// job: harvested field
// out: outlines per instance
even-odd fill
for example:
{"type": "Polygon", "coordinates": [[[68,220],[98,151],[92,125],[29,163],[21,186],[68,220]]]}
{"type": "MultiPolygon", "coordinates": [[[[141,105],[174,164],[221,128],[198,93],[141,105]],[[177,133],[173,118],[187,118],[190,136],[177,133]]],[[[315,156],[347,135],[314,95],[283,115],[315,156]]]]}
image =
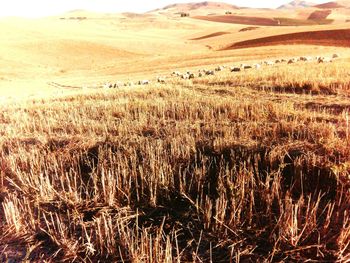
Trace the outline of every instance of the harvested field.
{"type": "MultiPolygon", "coordinates": [[[[192,18],[203,20],[214,22],[226,23],[237,24],[254,25],[261,26],[301,26],[310,25],[325,24],[329,24],[333,22],[333,20],[327,19],[322,19],[320,18],[312,20],[313,19],[305,19],[285,18],[281,17],[269,18],[256,17],[242,16],[231,15],[219,16],[212,15],[210,16],[196,16],[192,18]]],[[[325,13],[321,11],[323,17],[325,13]]],[[[315,15],[320,16],[317,12],[315,15]]]]}
{"type": "Polygon", "coordinates": [[[0,177],[0,262],[115,262],[136,263],[211,262],[215,263],[246,262],[350,262],[350,51],[347,47],[349,31],[343,30],[347,9],[332,12],[333,24],[321,26],[314,24],[286,27],[215,23],[205,20],[180,17],[179,12],[189,10],[190,16],[233,11],[245,18],[274,17],[291,17],[276,22],[282,24],[304,23],[310,11],[237,8],[222,4],[205,2],[200,4],[180,4],[142,14],[102,14],[77,10],[60,16],[37,19],[8,18],[0,20],[0,61],[0,177]],[[309,43],[328,44],[345,43],[344,47],[305,45],[309,43]],[[235,49],[233,41],[243,43],[239,48],[254,45],[254,49],[235,49]],[[228,45],[231,50],[219,51],[228,45]],[[247,32],[238,32],[244,26],[247,32]],[[201,41],[189,41],[194,37],[201,41]]]}
{"type": "Polygon", "coordinates": [[[314,31],[295,33],[279,35],[249,40],[235,43],[225,48],[225,50],[229,49],[233,49],[264,46],[281,45],[306,44],[314,45],[333,46],[346,47],[350,47],[350,29],[341,29],[339,30],[334,30],[314,31]]]}
{"type": "Polygon", "coordinates": [[[278,22],[280,26],[306,26],[321,25],[325,25],[330,24],[334,21],[331,19],[320,19],[316,20],[306,19],[299,19],[287,18],[283,18],[277,17],[279,18],[275,18],[278,22]]]}
{"type": "Polygon", "coordinates": [[[255,17],[242,16],[230,15],[216,16],[212,15],[214,16],[197,16],[193,18],[198,19],[214,22],[226,23],[239,24],[251,25],[268,26],[277,26],[278,22],[276,20],[267,18],[255,17]]]}
{"type": "Polygon", "coordinates": [[[154,84],[148,87],[115,89],[59,98],[34,100],[2,106],[0,120],[1,131],[0,150],[1,171],[0,176],[0,226],[4,233],[0,237],[0,261],[60,261],[95,262],[102,259],[111,262],[173,262],[288,261],[347,261],[350,256],[350,241],[348,213],[350,199],[349,164],[350,137],[348,112],[349,82],[345,62],[338,62],[330,67],[314,65],[307,75],[300,65],[272,67],[267,71],[232,73],[205,78],[200,81],[181,81],[161,86],[154,84]],[[311,93],[307,81],[317,91],[311,93]],[[333,84],[335,74],[338,82],[333,84]]]}

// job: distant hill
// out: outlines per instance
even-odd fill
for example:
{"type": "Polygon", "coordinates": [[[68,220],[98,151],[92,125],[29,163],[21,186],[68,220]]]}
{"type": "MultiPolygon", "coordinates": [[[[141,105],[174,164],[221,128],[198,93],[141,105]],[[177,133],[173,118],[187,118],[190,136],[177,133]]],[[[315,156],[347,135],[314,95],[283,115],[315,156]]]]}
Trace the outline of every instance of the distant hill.
{"type": "Polygon", "coordinates": [[[335,2],[338,3],[338,4],[343,6],[346,7],[350,8],[350,1],[348,0],[339,0],[335,2]]]}
{"type": "Polygon", "coordinates": [[[306,8],[315,6],[316,4],[314,3],[301,0],[295,0],[291,2],[290,2],[287,4],[281,6],[276,9],[291,9],[306,8]]]}
{"type": "Polygon", "coordinates": [[[187,12],[202,9],[208,9],[206,10],[216,9],[229,10],[227,11],[239,9],[237,6],[225,3],[205,1],[206,2],[192,3],[183,3],[173,4],[166,6],[159,10],[176,10],[184,12],[187,12]]]}
{"type": "Polygon", "coordinates": [[[106,14],[92,11],[87,10],[83,9],[74,9],[76,10],[71,10],[61,14],[58,16],[62,19],[73,19],[80,20],[84,19],[93,18],[104,16],[106,16],[106,14]]]}
{"type": "Polygon", "coordinates": [[[93,14],[98,14],[98,12],[89,11],[84,9],[76,9],[68,11],[63,15],[70,16],[87,16],[93,14]]]}
{"type": "Polygon", "coordinates": [[[168,5],[163,8],[155,10],[153,11],[162,11],[175,13],[178,12],[187,12],[185,13],[205,11],[207,12],[226,11],[232,11],[240,9],[239,7],[230,4],[218,2],[214,2],[204,1],[206,2],[192,3],[181,3],[168,5]]]}
{"type": "Polygon", "coordinates": [[[344,6],[337,2],[327,2],[327,3],[316,5],[314,6],[321,9],[328,9],[343,8],[344,6]]]}
{"type": "Polygon", "coordinates": [[[220,2],[203,1],[205,2],[200,2],[192,3],[194,2],[182,3],[177,3],[165,6],[165,7],[147,12],[150,13],[157,13],[169,15],[175,15],[184,14],[187,16],[198,16],[213,15],[230,14],[234,14],[242,8],[231,4],[220,2]]]}

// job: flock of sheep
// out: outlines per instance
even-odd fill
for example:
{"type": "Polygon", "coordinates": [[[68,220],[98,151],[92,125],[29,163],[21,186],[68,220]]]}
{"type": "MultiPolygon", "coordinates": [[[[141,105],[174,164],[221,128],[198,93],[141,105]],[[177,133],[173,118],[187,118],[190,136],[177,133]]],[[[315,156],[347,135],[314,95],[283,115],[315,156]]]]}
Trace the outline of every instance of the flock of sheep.
{"type": "MultiPolygon", "coordinates": [[[[240,64],[240,66],[236,66],[228,67],[229,72],[239,72],[244,70],[253,69],[259,69],[263,66],[271,66],[282,63],[293,64],[299,62],[310,62],[315,61],[318,63],[328,63],[333,62],[334,59],[339,58],[339,54],[334,54],[330,57],[323,57],[319,56],[315,57],[308,56],[304,56],[287,59],[278,59],[274,60],[264,61],[260,63],[256,63],[251,65],[245,64],[240,64]]],[[[217,66],[214,70],[206,69],[201,69],[196,73],[189,71],[182,73],[178,71],[171,72],[171,77],[177,77],[184,80],[195,79],[193,78],[215,75],[216,72],[224,71],[228,66],[220,65],[222,66],[217,66]]],[[[124,86],[124,87],[138,85],[147,85],[152,82],[149,80],[141,80],[135,83],[131,81],[123,83],[122,82],[108,83],[104,84],[103,88],[116,88],[124,86]]],[[[166,83],[167,78],[164,76],[156,78],[156,82],[163,84],[166,83]]]]}

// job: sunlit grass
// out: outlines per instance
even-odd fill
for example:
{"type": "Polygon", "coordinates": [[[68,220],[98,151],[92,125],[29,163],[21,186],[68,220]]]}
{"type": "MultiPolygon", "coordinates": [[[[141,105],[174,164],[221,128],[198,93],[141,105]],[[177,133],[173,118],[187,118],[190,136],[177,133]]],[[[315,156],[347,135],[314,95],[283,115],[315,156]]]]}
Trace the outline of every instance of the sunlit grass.
{"type": "Polygon", "coordinates": [[[12,260],[86,262],[188,262],[303,261],[307,260],[344,262],[350,259],[350,225],[347,211],[350,199],[349,186],[349,138],[348,93],[350,77],[346,69],[350,64],[338,60],[335,64],[319,65],[314,63],[271,67],[237,73],[224,72],[216,76],[190,81],[174,81],[170,84],[154,84],[144,87],[98,90],[92,93],[19,102],[2,106],[0,114],[0,203],[0,226],[3,231],[0,237],[0,261],[12,260]]]}

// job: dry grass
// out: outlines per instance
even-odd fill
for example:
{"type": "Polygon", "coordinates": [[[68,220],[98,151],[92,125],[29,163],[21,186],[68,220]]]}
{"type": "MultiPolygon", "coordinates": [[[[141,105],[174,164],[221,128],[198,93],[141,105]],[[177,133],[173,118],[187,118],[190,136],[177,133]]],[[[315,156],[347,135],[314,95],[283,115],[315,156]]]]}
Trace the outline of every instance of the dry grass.
{"type": "Polygon", "coordinates": [[[312,64],[284,66],[236,74],[223,74],[194,82],[175,82],[170,85],[154,85],[144,88],[110,90],[61,98],[44,99],[2,106],[0,117],[0,203],[0,226],[3,231],[0,237],[0,261],[67,262],[203,262],[321,261],[344,262],[350,260],[349,181],[349,134],[348,95],[349,77],[346,71],[347,62],[337,62],[337,66],[312,64]]]}
{"type": "Polygon", "coordinates": [[[323,16],[322,18],[321,14],[317,13],[313,14],[315,15],[309,15],[311,16],[307,19],[301,19],[285,18],[281,17],[275,18],[275,20],[279,21],[279,25],[282,26],[298,26],[317,25],[326,25],[334,23],[332,19],[328,19],[326,18],[328,15],[326,17],[326,15],[322,14],[323,16]]]}
{"type": "Polygon", "coordinates": [[[318,94],[339,95],[348,96],[350,89],[350,72],[348,67],[349,63],[346,59],[335,63],[318,64],[314,61],[309,63],[300,62],[286,66],[285,64],[277,64],[272,67],[265,67],[259,70],[249,70],[240,72],[223,74],[211,79],[200,79],[195,81],[195,83],[206,85],[216,85],[248,87],[258,90],[262,90],[280,92],[311,94],[318,94]]]}

